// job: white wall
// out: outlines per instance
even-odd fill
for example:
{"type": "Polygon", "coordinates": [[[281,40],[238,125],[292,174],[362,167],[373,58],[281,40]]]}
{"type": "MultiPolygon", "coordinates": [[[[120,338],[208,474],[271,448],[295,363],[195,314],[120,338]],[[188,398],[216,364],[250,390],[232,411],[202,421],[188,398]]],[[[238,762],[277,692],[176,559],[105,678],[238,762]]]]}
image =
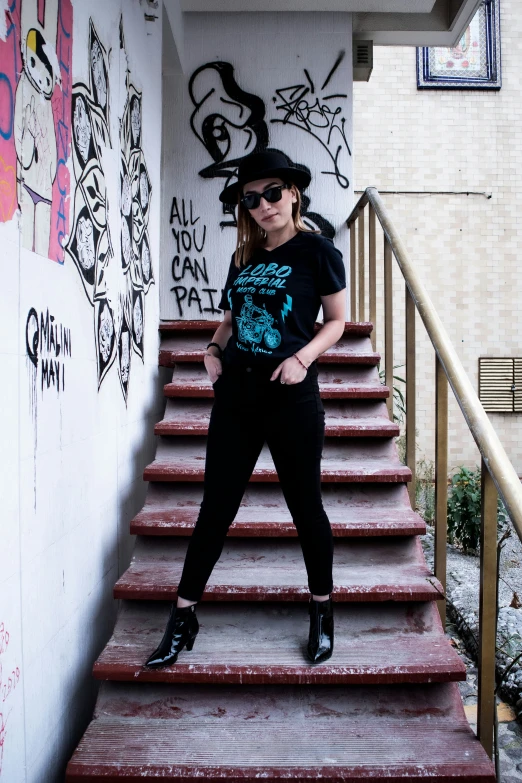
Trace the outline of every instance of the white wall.
{"type": "MultiPolygon", "coordinates": [[[[161,11],[137,0],[95,0],[88,3],[73,2],[72,55],[72,81],[89,84],[89,17],[105,49],[108,66],[110,145],[103,145],[98,155],[108,197],[108,218],[114,255],[105,267],[97,252],[96,269],[104,277],[95,295],[111,307],[115,342],[105,345],[114,360],[99,385],[95,317],[101,305],[91,305],[74,259],[65,251],[62,264],[22,246],[23,225],[28,223],[27,212],[0,223],[0,246],[2,277],[0,319],[2,374],[0,494],[2,501],[0,561],[0,781],[19,783],[63,780],[64,767],[91,714],[96,692],[90,667],[112,631],[116,608],[111,588],[128,561],[133,542],[128,533],[128,522],[141,505],[145,488],[140,474],[154,453],[153,424],[161,415],[162,396],[158,365],[158,304],[161,114],[161,11]],[[117,345],[122,319],[121,293],[137,291],[139,281],[123,273],[120,257],[121,208],[120,187],[120,124],[126,96],[124,51],[120,51],[119,24],[122,11],[126,53],[131,83],[143,93],[141,146],[152,188],[148,225],[154,281],[144,298],[143,359],[133,350],[126,398],[121,380],[122,364],[117,345]],[[26,346],[26,321],[31,308],[70,330],[71,352],[49,350],[41,339],[37,366],[30,360],[26,346]],[[66,381],[42,387],[42,364],[54,356],[66,381]],[[160,16],[156,21],[145,21],[144,13],[160,16]]],[[[70,178],[69,197],[66,206],[70,236],[74,236],[78,177],[71,155],[67,163],[70,178]]],[[[6,63],[5,46],[0,41],[0,72],[6,63]]],[[[31,320],[28,331],[31,344],[36,330],[31,320]]],[[[30,0],[23,0],[22,11],[29,12],[30,0]]]]}
{"type": "Polygon", "coordinates": [[[268,146],[283,150],[295,163],[307,166],[314,177],[307,193],[312,199],[308,210],[319,214],[334,228],[336,245],[347,257],[349,240],[343,222],[352,207],[352,58],[351,15],[334,13],[184,14],[183,76],[173,67],[164,73],[165,110],[163,117],[163,181],[160,290],[162,319],[220,319],[221,313],[217,308],[236,236],[235,227],[220,227],[232,218],[223,214],[218,195],[228,181],[222,172],[234,173],[239,159],[258,147],[268,146]],[[214,114],[223,117],[223,140],[213,156],[203,133],[204,121],[214,114]],[[327,78],[342,51],[345,55],[326,85],[327,78]],[[339,175],[321,173],[335,171],[334,159],[340,146],[337,167],[339,175]],[[219,169],[212,174],[201,175],[212,163],[219,169]],[[180,248],[172,230],[190,232],[179,236],[180,248]],[[183,226],[183,204],[188,225],[183,226]],[[249,94],[240,97],[238,88],[249,94]],[[177,205],[172,216],[173,198],[177,205]]]}

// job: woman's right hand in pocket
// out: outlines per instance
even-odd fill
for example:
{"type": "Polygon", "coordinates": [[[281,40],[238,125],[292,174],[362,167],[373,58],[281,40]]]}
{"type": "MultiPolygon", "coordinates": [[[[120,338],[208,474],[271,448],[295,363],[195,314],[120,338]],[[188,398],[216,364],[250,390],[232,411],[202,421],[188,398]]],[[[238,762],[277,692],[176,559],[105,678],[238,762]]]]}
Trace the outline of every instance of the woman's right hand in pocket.
{"type": "Polygon", "coordinates": [[[204,362],[206,370],[210,378],[212,384],[214,384],[222,373],[222,363],[220,359],[216,356],[205,354],[204,358],[204,362]]]}

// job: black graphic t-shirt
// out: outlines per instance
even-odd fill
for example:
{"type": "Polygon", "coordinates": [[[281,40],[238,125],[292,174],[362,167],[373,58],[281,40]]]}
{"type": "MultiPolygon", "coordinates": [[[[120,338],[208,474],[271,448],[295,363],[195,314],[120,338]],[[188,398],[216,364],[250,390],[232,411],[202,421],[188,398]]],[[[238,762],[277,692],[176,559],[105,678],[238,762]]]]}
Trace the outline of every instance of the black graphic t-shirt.
{"type": "Polygon", "coordinates": [[[309,342],[314,337],[314,326],[321,304],[320,297],[335,293],[346,287],[346,274],[342,255],[330,239],[317,234],[298,232],[294,237],[271,251],[260,248],[256,249],[247,265],[241,269],[236,268],[232,254],[228,275],[219,306],[223,310],[231,310],[233,332],[225,349],[223,362],[255,366],[277,363],[290,356],[309,342]]]}

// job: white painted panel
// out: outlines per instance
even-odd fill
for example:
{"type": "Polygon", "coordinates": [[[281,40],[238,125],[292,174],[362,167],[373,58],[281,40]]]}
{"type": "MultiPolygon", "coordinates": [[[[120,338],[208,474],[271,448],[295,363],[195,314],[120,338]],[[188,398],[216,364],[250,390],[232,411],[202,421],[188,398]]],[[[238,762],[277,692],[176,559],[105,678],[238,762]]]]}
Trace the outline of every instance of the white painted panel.
{"type": "MultiPolygon", "coordinates": [[[[282,150],[296,163],[308,166],[314,179],[305,194],[310,198],[308,222],[325,226],[324,233],[331,230],[338,248],[348,257],[348,236],[343,224],[353,204],[351,147],[352,131],[352,35],[350,14],[184,14],[185,41],[184,76],[169,73],[164,79],[162,240],[160,281],[161,319],[220,319],[222,314],[217,308],[237,233],[230,215],[224,213],[218,197],[240,158],[257,147],[271,146],[282,150]],[[204,129],[214,115],[221,115],[223,140],[214,148],[204,129]],[[300,101],[296,102],[293,88],[299,84],[300,101]]],[[[215,120],[213,133],[218,135],[220,122],[215,120]]]]}

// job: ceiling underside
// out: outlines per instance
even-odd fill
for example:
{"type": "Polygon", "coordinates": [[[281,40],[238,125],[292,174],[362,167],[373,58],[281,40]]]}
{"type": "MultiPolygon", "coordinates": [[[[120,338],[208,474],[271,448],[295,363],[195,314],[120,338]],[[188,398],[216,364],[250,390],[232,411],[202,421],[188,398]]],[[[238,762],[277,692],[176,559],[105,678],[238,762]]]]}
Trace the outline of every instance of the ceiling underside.
{"type": "Polygon", "coordinates": [[[322,12],[353,12],[353,29],[360,37],[372,39],[376,45],[406,45],[451,46],[455,44],[466,28],[479,5],[481,0],[318,0],[253,0],[181,0],[181,11],[201,13],[322,12]]]}
{"type": "Polygon", "coordinates": [[[182,10],[198,12],[243,12],[314,11],[328,12],[332,11],[343,12],[355,12],[362,11],[382,13],[429,13],[435,4],[435,0],[319,0],[266,0],[182,0],[182,10]]]}

